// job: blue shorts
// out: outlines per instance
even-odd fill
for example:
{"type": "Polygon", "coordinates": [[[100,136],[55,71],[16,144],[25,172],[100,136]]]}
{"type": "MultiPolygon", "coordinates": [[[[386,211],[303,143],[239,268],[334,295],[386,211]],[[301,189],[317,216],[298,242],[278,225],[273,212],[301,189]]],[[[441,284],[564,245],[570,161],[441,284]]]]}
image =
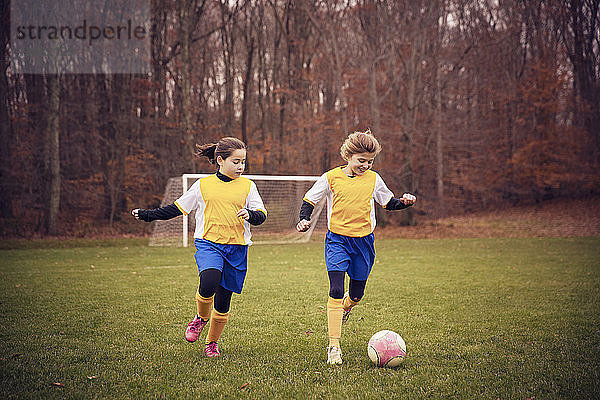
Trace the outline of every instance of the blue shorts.
{"type": "Polygon", "coordinates": [[[199,273],[207,269],[218,269],[222,274],[220,285],[224,288],[239,294],[241,293],[247,270],[247,259],[248,245],[224,244],[215,243],[209,240],[195,238],[195,245],[196,249],[195,257],[199,273]]]}
{"type": "Polygon", "coordinates": [[[363,237],[350,237],[338,234],[328,231],[326,235],[325,244],[325,260],[328,271],[338,271],[347,272],[351,279],[361,281],[366,281],[369,275],[375,259],[374,237],[373,233],[363,237]]]}

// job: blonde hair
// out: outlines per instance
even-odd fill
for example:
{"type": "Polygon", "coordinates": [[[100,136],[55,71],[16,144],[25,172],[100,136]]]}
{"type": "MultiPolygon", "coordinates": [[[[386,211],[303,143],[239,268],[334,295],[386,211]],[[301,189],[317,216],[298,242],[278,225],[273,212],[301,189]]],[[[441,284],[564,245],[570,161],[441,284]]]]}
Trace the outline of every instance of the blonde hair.
{"type": "Polygon", "coordinates": [[[340,153],[343,159],[347,161],[355,154],[364,153],[371,153],[377,155],[381,150],[381,146],[368,128],[367,130],[363,132],[357,131],[350,134],[348,136],[343,143],[340,149],[340,153]]]}

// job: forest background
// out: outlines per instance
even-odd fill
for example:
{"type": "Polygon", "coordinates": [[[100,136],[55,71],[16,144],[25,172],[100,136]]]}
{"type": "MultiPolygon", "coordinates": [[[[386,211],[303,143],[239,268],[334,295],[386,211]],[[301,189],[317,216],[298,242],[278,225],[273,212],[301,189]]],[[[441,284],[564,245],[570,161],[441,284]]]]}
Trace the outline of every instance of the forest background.
{"type": "Polygon", "coordinates": [[[130,208],[159,206],[168,178],[188,172],[213,172],[215,167],[193,157],[194,144],[212,142],[224,136],[237,136],[249,145],[247,174],[316,175],[342,163],[338,147],[349,132],[370,128],[384,147],[374,166],[397,196],[407,191],[419,196],[418,207],[393,216],[382,214],[382,224],[415,225],[421,217],[444,216],[539,202],[550,198],[596,196],[600,188],[600,0],[345,0],[236,0],[152,0],[150,8],[150,72],[143,74],[19,74],[10,63],[10,1],[1,2],[0,59],[0,237],[88,236],[91,232],[140,233],[140,224],[131,224],[130,208]]]}

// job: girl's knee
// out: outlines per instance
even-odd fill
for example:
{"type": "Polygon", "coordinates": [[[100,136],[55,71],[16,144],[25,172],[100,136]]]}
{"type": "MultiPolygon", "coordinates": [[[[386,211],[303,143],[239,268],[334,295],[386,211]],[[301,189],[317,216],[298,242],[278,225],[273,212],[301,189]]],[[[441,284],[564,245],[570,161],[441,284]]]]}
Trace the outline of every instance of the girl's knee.
{"type": "Polygon", "coordinates": [[[362,281],[352,280],[350,281],[349,290],[349,295],[351,300],[355,302],[357,302],[361,300],[364,295],[365,288],[366,284],[366,281],[362,281]]]}
{"type": "Polygon", "coordinates": [[[329,293],[329,297],[336,299],[340,299],[343,298],[344,292],[343,287],[331,287],[329,293]]]}

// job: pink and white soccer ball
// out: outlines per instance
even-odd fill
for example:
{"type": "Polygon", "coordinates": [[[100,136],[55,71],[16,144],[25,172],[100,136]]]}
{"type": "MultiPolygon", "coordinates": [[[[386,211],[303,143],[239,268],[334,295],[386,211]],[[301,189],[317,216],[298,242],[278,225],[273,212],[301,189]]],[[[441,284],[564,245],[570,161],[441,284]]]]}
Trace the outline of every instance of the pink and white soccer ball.
{"type": "Polygon", "coordinates": [[[397,367],[402,363],[406,356],[406,346],[404,341],[400,335],[395,332],[388,330],[383,330],[374,334],[368,342],[368,356],[375,365],[381,367],[397,367]]]}

